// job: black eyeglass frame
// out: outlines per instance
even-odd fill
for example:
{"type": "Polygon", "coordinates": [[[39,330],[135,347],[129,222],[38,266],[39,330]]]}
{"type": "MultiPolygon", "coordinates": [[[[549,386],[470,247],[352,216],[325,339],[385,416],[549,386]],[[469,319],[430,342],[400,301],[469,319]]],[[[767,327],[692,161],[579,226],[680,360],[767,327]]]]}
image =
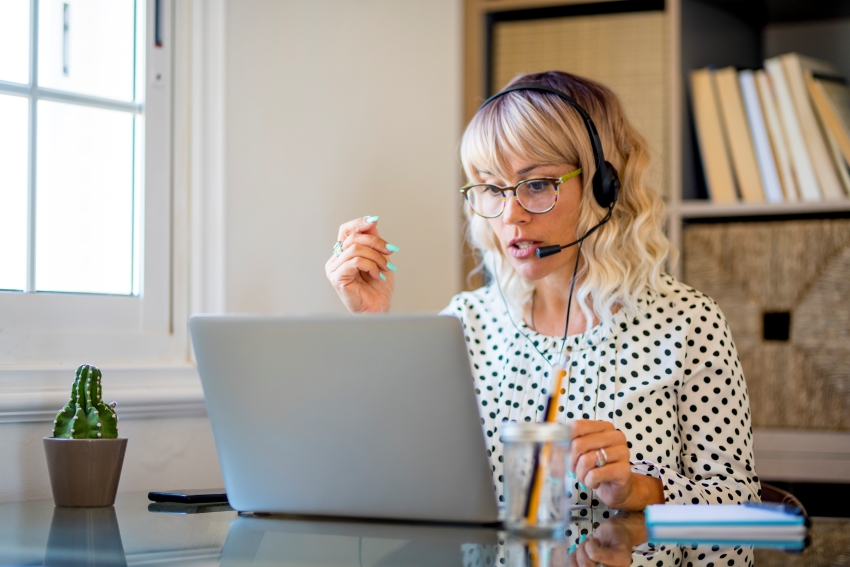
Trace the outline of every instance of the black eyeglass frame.
{"type": "Polygon", "coordinates": [[[532,214],[543,214],[552,210],[557,203],[559,196],[559,188],[561,184],[581,174],[583,168],[578,168],[558,178],[547,177],[543,178],[537,178],[524,180],[513,186],[499,186],[494,184],[478,183],[465,185],[460,190],[470,208],[474,213],[483,218],[497,218],[503,214],[508,197],[507,192],[512,191],[516,201],[523,209],[532,214]],[[520,200],[518,196],[519,187],[525,184],[537,181],[551,181],[555,187],[555,199],[551,206],[542,211],[533,211],[527,208],[520,200]],[[498,189],[502,194],[503,197],[502,206],[498,214],[490,216],[485,215],[475,210],[469,199],[469,191],[476,187],[486,187],[498,189]]]}

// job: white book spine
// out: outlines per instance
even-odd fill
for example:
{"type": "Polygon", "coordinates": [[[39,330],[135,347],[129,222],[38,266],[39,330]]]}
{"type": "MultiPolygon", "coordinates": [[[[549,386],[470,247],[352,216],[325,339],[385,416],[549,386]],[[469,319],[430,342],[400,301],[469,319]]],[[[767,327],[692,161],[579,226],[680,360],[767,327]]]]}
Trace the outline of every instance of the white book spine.
{"type": "Polygon", "coordinates": [[[757,91],[753,72],[749,70],[739,71],[739,80],[748,121],[753,141],[762,182],[767,200],[771,203],[778,203],[783,201],[783,194],[761,108],[757,91]]]}
{"type": "Polygon", "coordinates": [[[808,65],[797,54],[791,53],[780,57],[793,102],[797,111],[797,115],[812,164],[819,183],[822,197],[827,200],[844,199],[843,190],[829,152],[826,141],[815,116],[814,109],[805,84],[805,76],[808,65]]]}
{"type": "Polygon", "coordinates": [[[785,133],[776,107],[774,90],[769,77],[765,71],[756,71],[755,77],[762,104],[765,118],[769,129],[774,153],[784,192],[785,200],[789,202],[797,202],[799,198],[797,184],[791,166],[791,159],[785,133]]]}
{"type": "Polygon", "coordinates": [[[770,76],[774,87],[780,114],[785,133],[787,137],[793,166],[801,196],[804,201],[821,201],[821,192],[819,186],[796,113],[790,91],[784,75],[781,61],[776,58],[765,59],[765,68],[770,76]]]}

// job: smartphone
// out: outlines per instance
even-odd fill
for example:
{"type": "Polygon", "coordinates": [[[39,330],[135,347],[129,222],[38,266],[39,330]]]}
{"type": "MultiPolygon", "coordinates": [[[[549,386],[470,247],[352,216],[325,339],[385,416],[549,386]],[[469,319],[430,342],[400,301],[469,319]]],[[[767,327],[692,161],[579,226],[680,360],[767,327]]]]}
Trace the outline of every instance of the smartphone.
{"type": "Polygon", "coordinates": [[[218,489],[204,489],[178,490],[155,492],[148,493],[149,500],[156,502],[166,502],[186,504],[215,503],[228,503],[226,492],[222,487],[218,489]]]}

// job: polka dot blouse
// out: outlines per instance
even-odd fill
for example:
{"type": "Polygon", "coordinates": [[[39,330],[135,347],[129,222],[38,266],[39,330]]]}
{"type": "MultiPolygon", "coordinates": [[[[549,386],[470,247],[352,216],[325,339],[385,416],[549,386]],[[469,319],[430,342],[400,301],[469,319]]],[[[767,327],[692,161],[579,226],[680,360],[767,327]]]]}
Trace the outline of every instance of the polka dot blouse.
{"type": "MultiPolygon", "coordinates": [[[[565,386],[557,400],[559,422],[582,418],[608,421],[625,434],[630,448],[632,471],[661,479],[666,503],[737,503],[760,499],[760,485],[754,469],[750,411],[745,381],[726,320],[714,300],[666,275],[667,291],[645,290],[639,300],[636,314],[616,313],[611,325],[598,325],[588,332],[568,337],[567,344],[572,352],[565,386]]],[[[541,336],[518,319],[514,326],[499,290],[492,285],[455,296],[443,313],[455,315],[462,321],[498,500],[502,502],[503,459],[500,429],[502,422],[542,421],[562,337],[541,336]]],[[[606,507],[592,492],[575,482],[572,502],[598,508],[606,507]]]]}

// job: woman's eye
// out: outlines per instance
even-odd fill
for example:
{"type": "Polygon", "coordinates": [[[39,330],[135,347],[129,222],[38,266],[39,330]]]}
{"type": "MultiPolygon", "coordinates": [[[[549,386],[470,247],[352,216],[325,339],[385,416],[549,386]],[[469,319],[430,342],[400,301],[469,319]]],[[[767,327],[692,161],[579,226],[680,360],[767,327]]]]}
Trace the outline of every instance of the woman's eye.
{"type": "Polygon", "coordinates": [[[547,180],[533,180],[526,183],[529,189],[538,192],[549,190],[552,186],[551,182],[547,180]]]}

